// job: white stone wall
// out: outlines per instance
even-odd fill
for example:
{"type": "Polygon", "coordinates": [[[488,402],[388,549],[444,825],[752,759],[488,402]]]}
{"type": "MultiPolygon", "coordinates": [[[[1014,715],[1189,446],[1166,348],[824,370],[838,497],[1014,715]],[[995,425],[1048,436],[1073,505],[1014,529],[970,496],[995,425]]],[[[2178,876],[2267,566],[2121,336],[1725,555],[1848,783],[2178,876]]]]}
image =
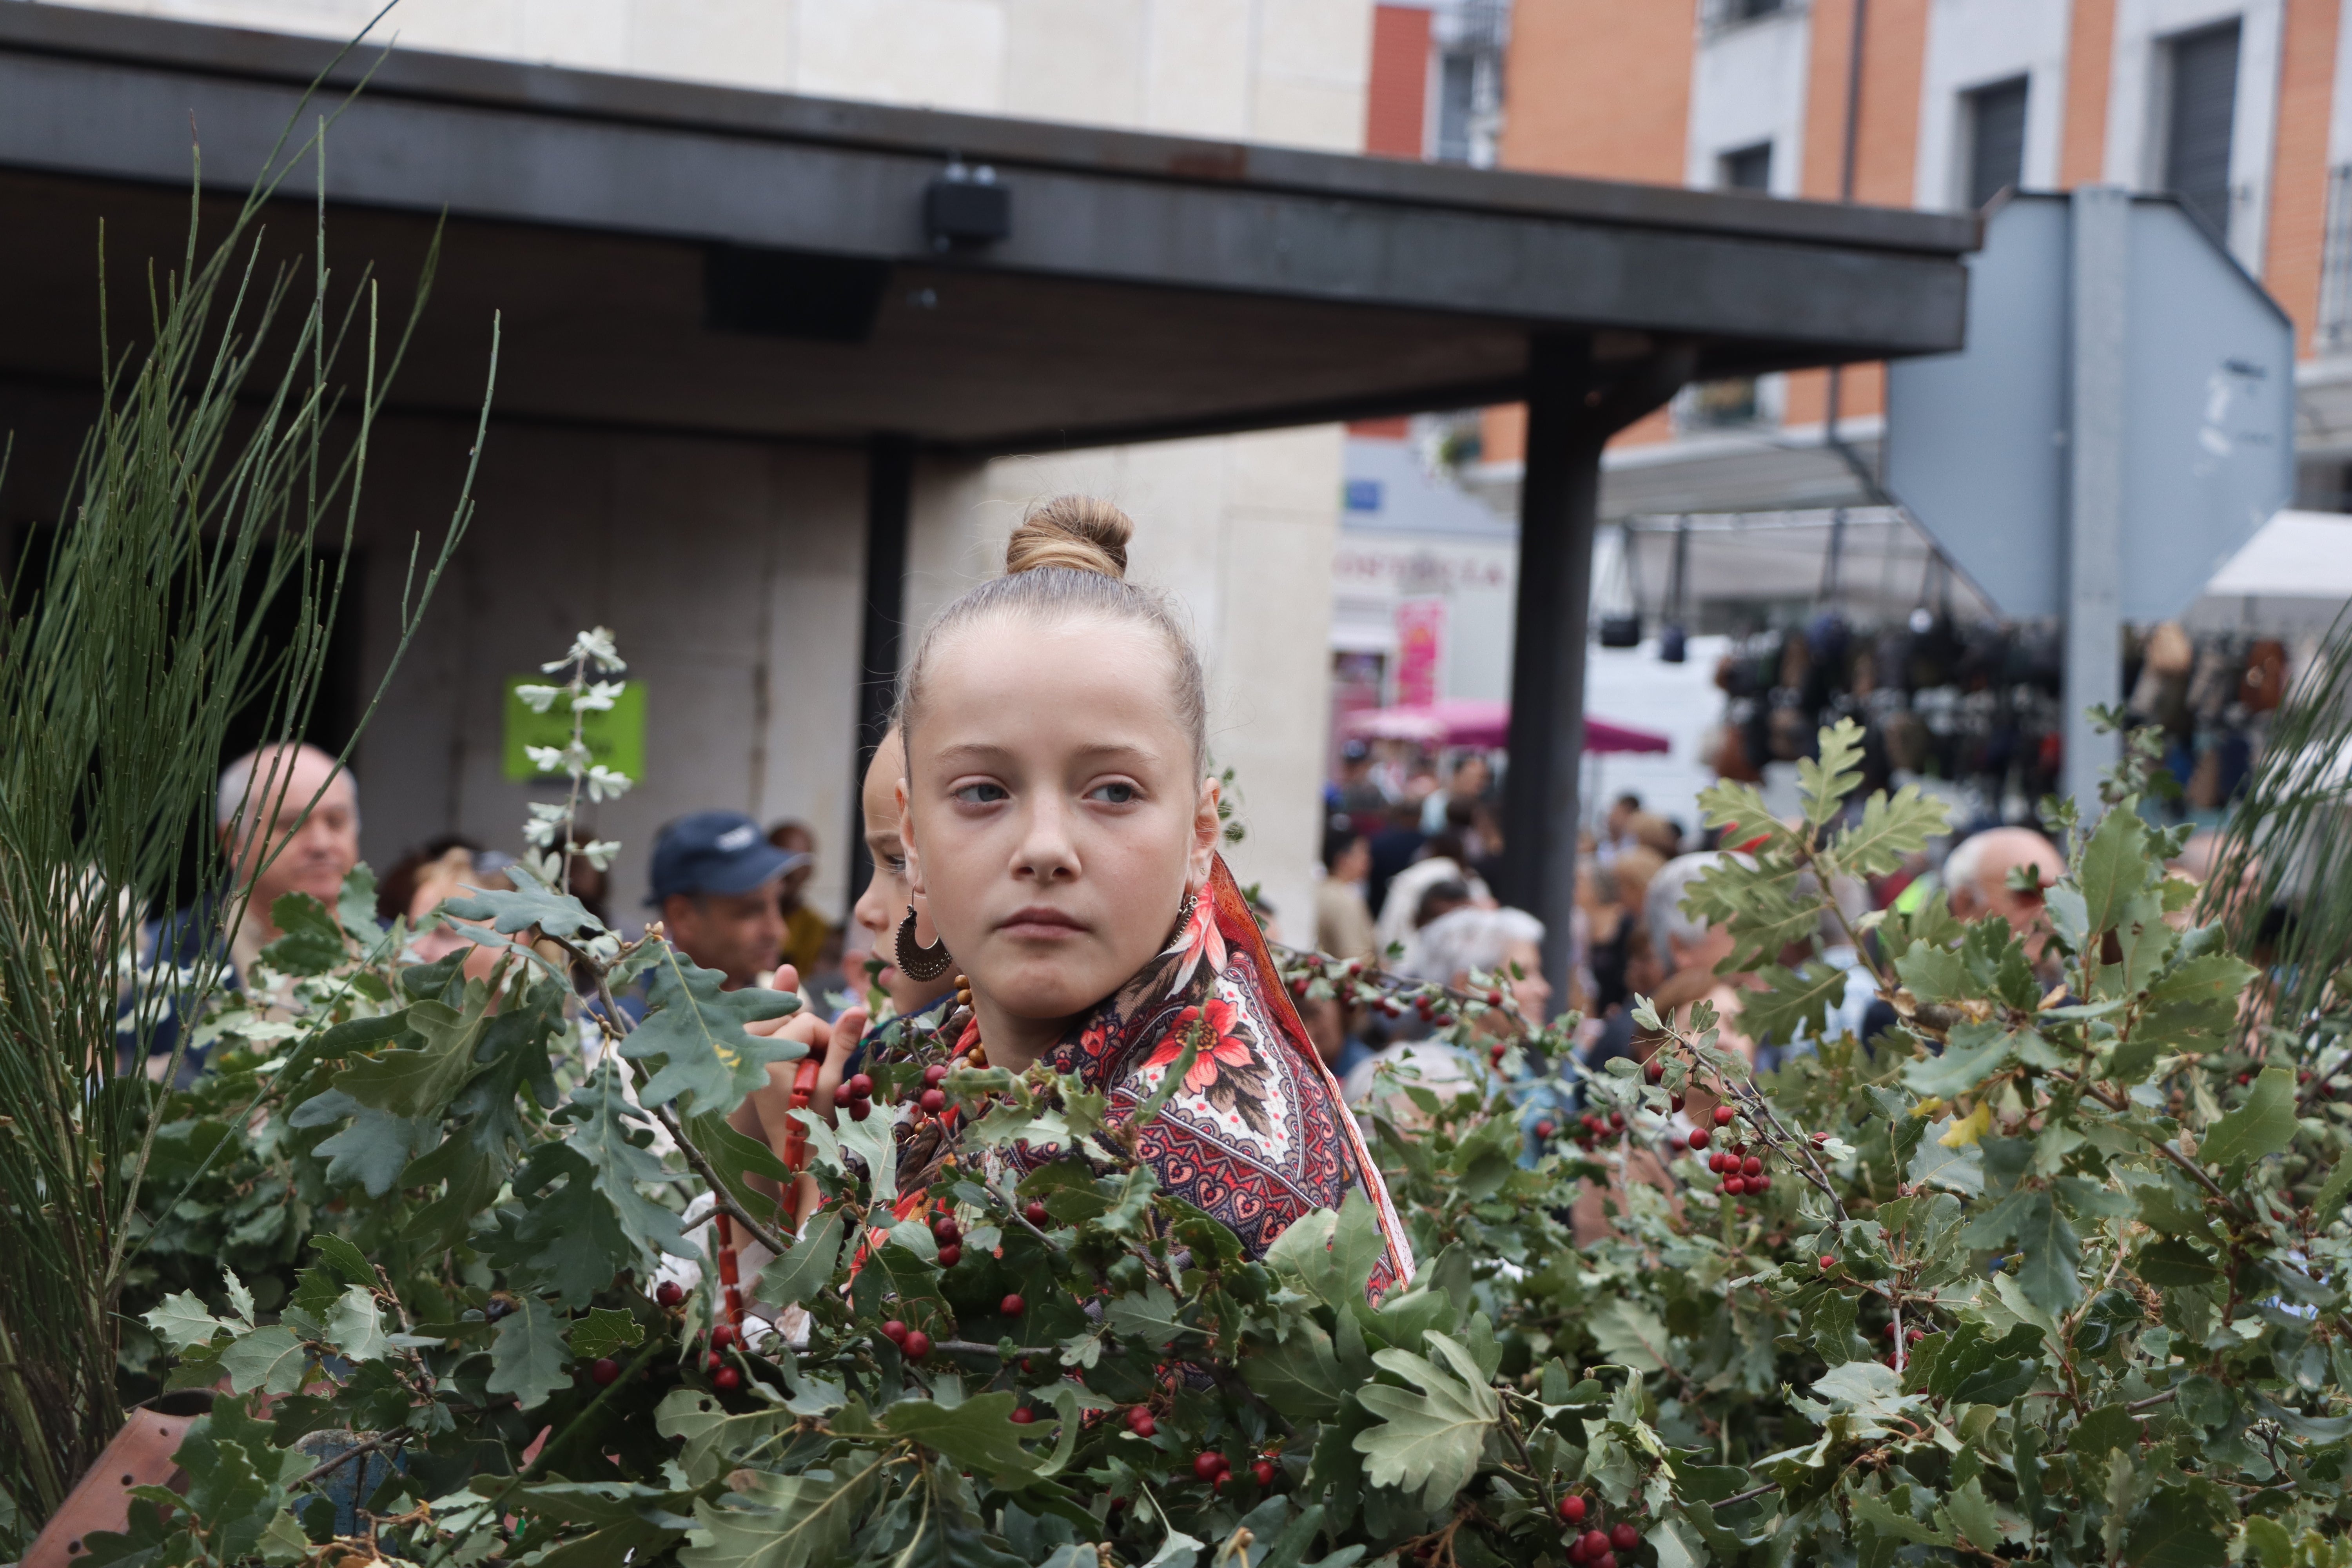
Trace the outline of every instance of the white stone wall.
{"type": "MultiPolygon", "coordinates": [[[[572,438],[498,431],[477,534],[450,593],[467,606],[461,631],[422,648],[369,742],[369,854],[380,863],[446,823],[508,845],[524,791],[497,779],[498,679],[562,647],[573,625],[613,624],[652,690],[650,749],[663,775],[610,814],[606,829],[631,841],[614,884],[623,908],[641,895],[651,830],[668,816],[709,805],[806,817],[822,837],[819,906],[842,906],[862,544],[861,459],[736,444],[572,438]],[[604,548],[583,542],[556,567],[532,564],[542,524],[594,517],[604,548]],[[530,606],[527,630],[493,618],[519,599],[530,606]]],[[[1346,151],[1361,147],[1371,0],[402,0],[378,31],[408,47],[803,93],[1346,151]]],[[[1104,489],[1139,517],[1138,574],[1179,594],[1198,626],[1216,691],[1213,737],[1218,761],[1239,768],[1252,834],[1235,862],[1297,923],[1311,906],[1328,676],[1329,571],[1340,503],[1340,436],[1328,428],[1001,462],[987,472],[929,464],[919,486],[908,617],[915,626],[959,586],[996,569],[1004,531],[1031,496],[1082,487],[1104,489]]],[[[347,37],[378,9],[379,0],[85,0],[98,9],[347,37]]]]}

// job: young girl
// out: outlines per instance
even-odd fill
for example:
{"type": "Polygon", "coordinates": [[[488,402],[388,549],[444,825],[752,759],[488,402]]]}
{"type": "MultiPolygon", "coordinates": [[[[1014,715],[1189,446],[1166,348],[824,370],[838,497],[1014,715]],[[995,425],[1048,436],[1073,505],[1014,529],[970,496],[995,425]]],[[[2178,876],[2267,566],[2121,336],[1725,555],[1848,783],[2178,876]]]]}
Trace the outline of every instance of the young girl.
{"type": "Polygon", "coordinates": [[[1223,1221],[1256,1258],[1297,1217],[1365,1191],[1389,1240],[1373,1292],[1411,1279],[1412,1260],[1376,1168],[1290,1003],[1238,888],[1219,856],[1218,784],[1207,774],[1203,676],[1189,638],[1160,598],[1123,581],[1131,521],[1105,501],[1064,497],[1035,509],[1008,542],[1005,575],[955,600],[931,624],[905,678],[900,713],[908,764],[898,796],[908,880],[971,994],[971,1018],[959,1048],[1018,1073],[1041,1059],[1108,1094],[1115,1116],[1131,1115],[1196,1037],[1200,1047],[1180,1089],[1138,1142],[1162,1188],[1223,1221]]]}

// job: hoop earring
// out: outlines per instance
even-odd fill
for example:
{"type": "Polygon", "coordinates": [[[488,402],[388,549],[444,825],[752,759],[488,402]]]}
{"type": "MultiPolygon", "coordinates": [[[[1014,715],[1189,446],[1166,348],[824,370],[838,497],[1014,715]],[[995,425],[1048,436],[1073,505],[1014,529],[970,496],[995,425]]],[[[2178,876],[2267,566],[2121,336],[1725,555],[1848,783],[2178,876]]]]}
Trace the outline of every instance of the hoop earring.
{"type": "Polygon", "coordinates": [[[904,919],[896,931],[895,951],[898,968],[903,974],[919,983],[928,984],[948,973],[953,961],[942,941],[925,947],[917,934],[917,912],[910,904],[904,919]]]}

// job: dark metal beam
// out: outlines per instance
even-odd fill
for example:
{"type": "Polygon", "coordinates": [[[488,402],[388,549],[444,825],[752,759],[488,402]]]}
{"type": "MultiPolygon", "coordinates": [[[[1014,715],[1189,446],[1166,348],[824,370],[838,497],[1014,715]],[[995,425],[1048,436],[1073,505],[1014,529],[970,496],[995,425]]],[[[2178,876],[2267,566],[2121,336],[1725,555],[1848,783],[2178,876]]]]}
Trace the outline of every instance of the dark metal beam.
{"type": "Polygon", "coordinates": [[[861,795],[866,771],[890,721],[904,640],[905,589],[918,446],[910,437],[879,434],[868,443],[865,595],[861,632],[857,730],[854,738],[850,822],[851,861],[844,920],[871,877],[872,862],[866,843],[861,795]]]}
{"type": "Polygon", "coordinates": [[[1615,374],[1593,362],[1586,339],[1546,335],[1530,342],[1525,466],[1521,488],[1519,561],[1504,824],[1507,902],[1538,915],[1545,922],[1544,970],[1562,1007],[1568,998],[1578,850],[1588,623],[1601,452],[1610,436],[1663,402],[1690,375],[1696,355],[1688,346],[1675,346],[1615,374]]]}

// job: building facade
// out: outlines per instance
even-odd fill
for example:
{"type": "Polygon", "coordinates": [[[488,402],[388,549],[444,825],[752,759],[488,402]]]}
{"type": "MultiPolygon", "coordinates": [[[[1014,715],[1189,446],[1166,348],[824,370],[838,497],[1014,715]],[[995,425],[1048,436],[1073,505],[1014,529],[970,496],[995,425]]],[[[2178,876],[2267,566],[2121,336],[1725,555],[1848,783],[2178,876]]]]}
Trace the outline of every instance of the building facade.
{"type": "MultiPolygon", "coordinates": [[[[2352,34],[2344,0],[1694,0],[1628,6],[1600,0],[1516,0],[1509,23],[1495,158],[1502,167],[1947,211],[1974,211],[2009,187],[2052,190],[2100,182],[2178,195],[2294,317],[2298,346],[2300,505],[2352,510],[2352,34]]],[[[1613,443],[1602,504],[1606,515],[1773,510],[1866,503],[1853,464],[1874,465],[1885,405],[1877,365],[1695,385],[1613,443]]],[[[1467,479],[1507,496],[1516,484],[1522,426],[1516,409],[1490,411],[1467,479]]],[[[1384,92],[1377,51],[1372,94],[1384,92]]]]}

